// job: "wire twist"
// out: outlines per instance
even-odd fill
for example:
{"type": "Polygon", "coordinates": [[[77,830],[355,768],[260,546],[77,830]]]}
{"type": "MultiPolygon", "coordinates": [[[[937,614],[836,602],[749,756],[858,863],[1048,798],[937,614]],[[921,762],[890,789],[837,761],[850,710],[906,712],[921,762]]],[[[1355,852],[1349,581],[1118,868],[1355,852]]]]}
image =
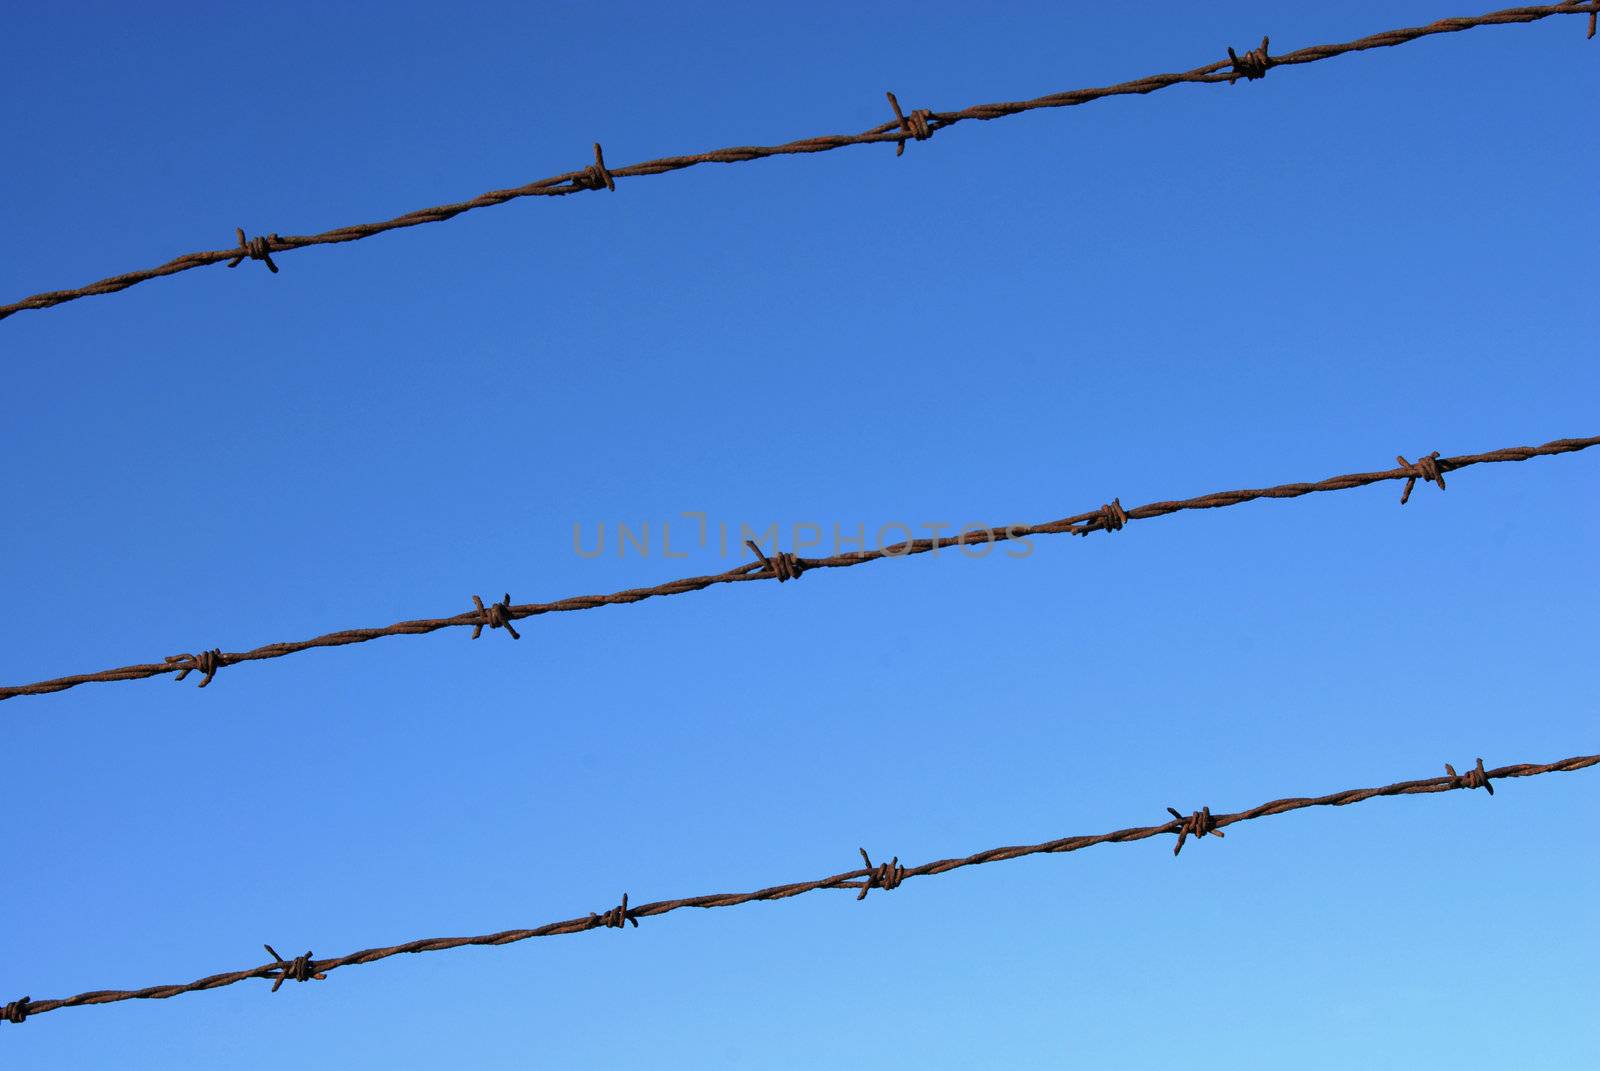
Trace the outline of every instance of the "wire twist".
{"type": "MultiPolygon", "coordinates": [[[[886,95],[893,109],[899,127],[906,135],[919,141],[926,140],[932,136],[933,130],[928,124],[933,115],[928,109],[915,109],[908,115],[904,113],[894,93],[889,91],[886,95]]],[[[907,139],[903,137],[897,141],[896,157],[903,155],[907,139]]]]}
{"type": "Polygon", "coordinates": [[[864,900],[871,889],[878,888],[888,891],[897,888],[901,883],[905,875],[905,868],[898,863],[898,856],[893,857],[890,862],[874,866],[865,848],[859,848],[860,853],[866,868],[869,872],[864,881],[857,887],[861,889],[856,901],[864,900]]]}
{"type": "Polygon", "coordinates": [[[235,268],[247,258],[264,262],[271,272],[276,274],[279,270],[270,255],[273,245],[282,241],[275,232],[266,237],[258,236],[247,240],[244,230],[236,227],[238,253],[226,264],[230,268],[235,268]]]}
{"type": "Polygon", "coordinates": [[[615,928],[624,928],[625,923],[631,923],[636,929],[639,925],[636,915],[628,910],[628,895],[624,892],[619,906],[612,908],[603,914],[591,913],[589,917],[590,928],[608,927],[615,928]]]}
{"type": "Polygon", "coordinates": [[[1169,806],[1167,810],[1179,824],[1177,830],[1178,838],[1173,854],[1177,856],[1189,836],[1200,837],[1211,835],[1221,838],[1226,837],[1222,830],[1215,828],[1215,823],[1208,806],[1194,812],[1186,818],[1177,810],[1169,806]]]}
{"type": "Polygon", "coordinates": [[[510,593],[505,593],[501,602],[485,605],[479,595],[475,594],[471,597],[481,617],[475,625],[470,639],[478,639],[485,627],[492,629],[504,628],[513,639],[520,639],[520,635],[511,623],[513,619],[510,612],[510,593]]]}
{"type": "Polygon", "coordinates": [[[761,551],[758,544],[752,540],[746,540],[746,545],[766,569],[781,583],[791,579],[797,579],[805,570],[804,562],[791,552],[777,551],[770,557],[761,551]]]}
{"type": "Polygon", "coordinates": [[[198,654],[183,654],[165,657],[165,662],[182,666],[175,680],[182,682],[190,672],[201,672],[204,678],[198,683],[200,688],[206,687],[213,679],[219,669],[228,664],[226,657],[219,649],[212,649],[198,654]]]}
{"type": "Polygon", "coordinates": [[[327,973],[315,971],[311,951],[292,960],[286,960],[278,954],[272,946],[264,944],[264,948],[273,958],[274,962],[273,966],[279,969],[270,992],[276,993],[285,981],[304,982],[310,980],[324,980],[327,973]]]}
{"type": "Polygon", "coordinates": [[[1095,516],[1086,527],[1072,529],[1074,535],[1086,536],[1094,531],[1101,530],[1112,532],[1121,530],[1130,518],[1120,504],[1120,498],[1114,498],[1111,503],[1102,505],[1095,516]]]}
{"type": "Polygon", "coordinates": [[[1228,51],[1233,70],[1228,80],[1228,85],[1233,85],[1240,76],[1250,80],[1257,80],[1265,77],[1267,71],[1278,62],[1268,55],[1269,38],[1265,35],[1260,46],[1240,56],[1230,45],[1228,51]]]}
{"type": "Polygon", "coordinates": [[[1484,788],[1490,795],[1494,795],[1494,789],[1485,770],[1482,759],[1478,757],[1475,769],[1470,769],[1464,774],[1458,775],[1454,767],[1448,763],[1444,764],[1446,771],[1451,780],[1451,787],[1469,789],[1484,788]]]}
{"type": "Polygon", "coordinates": [[[606,168],[600,143],[594,143],[595,163],[586,167],[580,175],[573,180],[573,187],[580,189],[598,190],[603,187],[611,191],[616,190],[612,173],[606,168]]]}
{"type": "Polygon", "coordinates": [[[1413,474],[1408,479],[1403,489],[1400,505],[1406,504],[1417,480],[1434,483],[1443,491],[1446,487],[1443,475],[1444,470],[1439,463],[1440,451],[1435,451],[1428,455],[1420,457],[1414,465],[1399,454],[1396,459],[1401,467],[1411,470],[1413,474]]]}

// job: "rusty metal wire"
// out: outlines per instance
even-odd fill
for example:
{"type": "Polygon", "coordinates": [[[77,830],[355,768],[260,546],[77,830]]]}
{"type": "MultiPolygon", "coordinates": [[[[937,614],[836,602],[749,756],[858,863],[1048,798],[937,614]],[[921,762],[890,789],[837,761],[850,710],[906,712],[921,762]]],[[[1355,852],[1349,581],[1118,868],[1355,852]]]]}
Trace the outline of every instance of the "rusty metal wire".
{"type": "Polygon", "coordinates": [[[961,858],[943,859],[913,867],[900,866],[898,859],[874,866],[864,848],[860,850],[865,867],[810,881],[774,886],[746,893],[721,893],[629,906],[626,894],[618,907],[536,927],[467,937],[429,938],[381,948],[371,948],[324,960],[313,959],[310,953],[287,962],[267,945],[274,962],[252,968],[208,976],[186,984],[158,985],[135,990],[97,990],[66,998],[31,1001],[27,998],[7,1004],[0,1020],[19,1024],[27,1017],[63,1008],[140,999],[162,999],[221,987],[252,979],[272,980],[274,993],[285,980],[303,981],[321,979],[337,968],[374,962],[402,954],[439,951],[470,946],[500,946],[538,937],[582,932],[598,928],[639,926],[639,920],[687,908],[723,908],[759,901],[779,900],[822,889],[859,889],[858,902],[872,889],[893,890],[909,878],[943,874],[960,868],[1015,859],[1038,854],[1072,852],[1098,844],[1131,842],[1176,833],[1180,849],[1188,836],[1222,835],[1223,826],[1316,806],[1345,806],[1379,797],[1489,787],[1489,779],[1504,779],[1580,770],[1600,764],[1599,754],[1574,757],[1546,764],[1520,764],[1485,771],[1480,758],[1476,769],[1461,777],[1447,765],[1448,775],[1369,788],[1352,789],[1314,798],[1295,797],[1276,800],[1237,813],[1212,815],[1208,807],[1186,819],[1170,808],[1176,818],[1158,825],[1134,827],[1098,835],[1071,836],[1033,845],[998,847],[961,858]]]}
{"type": "Polygon", "coordinates": [[[850,567],[885,558],[901,558],[949,547],[1065,533],[1083,536],[1098,531],[1117,531],[1131,521],[1155,518],[1187,510],[1220,508],[1265,498],[1292,498],[1316,492],[1345,490],[1389,480],[1407,481],[1400,503],[1404,505],[1417,479],[1433,481],[1443,488],[1443,474],[1478,464],[1525,461],[1532,458],[1574,452],[1600,445],[1600,436],[1556,440],[1537,447],[1514,447],[1473,455],[1441,457],[1435,452],[1395,469],[1337,476],[1313,483],[1291,483],[1263,489],[1223,491],[1184,500],[1156,502],[1125,510],[1118,499],[1095,510],[1043,524],[996,527],[975,538],[971,532],[963,536],[906,541],[872,551],[857,551],[824,558],[801,558],[787,551],[768,556],[752,544],[756,559],[724,573],[680,579],[649,588],[631,589],[608,594],[576,596],[552,602],[511,605],[509,593],[502,602],[486,606],[474,595],[475,609],[451,617],[403,621],[385,627],[342,630],[302,641],[274,643],[243,652],[225,653],[216,648],[197,655],[168,656],[163,662],[134,665],[15,686],[0,686],[0,700],[62,691],[87,683],[144,679],[178,671],[180,681],[191,669],[206,674],[200,685],[209,683],[218,667],[283,656],[315,648],[346,646],[389,636],[425,634],[451,627],[473,627],[475,640],[484,627],[505,629],[517,638],[511,622],[538,615],[638,602],[655,597],[688,593],[724,583],[777,579],[780,583],[816,569],[850,567]]]}
{"type": "Polygon", "coordinates": [[[1267,37],[1260,47],[1239,55],[1229,46],[1229,57],[1186,72],[1159,74],[1109,86],[1064,91],[1024,101],[981,104],[954,111],[919,109],[904,114],[895,95],[887,94],[896,118],[856,135],[824,135],[775,145],[730,147],[696,154],[665,157],[619,168],[608,168],[596,143],[594,164],[514,188],[491,191],[470,200],[422,209],[379,222],[349,226],[313,235],[269,235],[250,238],[239,228],[234,248],[185,254],[157,267],[113,276],[77,289],[45,292],[0,307],[0,320],[24,309],[42,309],[88,296],[118,292],[142,282],[222,262],[236,268],[244,259],[261,260],[275,274],[279,269],[270,254],[306,247],[355,241],[392,230],[447,220],[463,213],[529,196],[561,196],[588,190],[615,190],[615,179],[664,174],[708,163],[736,163],[778,156],[818,153],[855,145],[895,143],[897,156],[904,152],[907,139],[922,140],[961,121],[997,119],[1039,109],[1074,106],[1113,96],[1145,94],[1183,83],[1227,83],[1264,78],[1269,69],[1319,61],[1350,53],[1395,46],[1430,36],[1488,26],[1535,22],[1556,15],[1589,14],[1589,37],[1593,37],[1600,0],[1570,0],[1564,3],[1510,8],[1471,17],[1445,18],[1424,26],[1390,30],[1343,43],[1312,46],[1277,56],[1267,55],[1267,37]]]}

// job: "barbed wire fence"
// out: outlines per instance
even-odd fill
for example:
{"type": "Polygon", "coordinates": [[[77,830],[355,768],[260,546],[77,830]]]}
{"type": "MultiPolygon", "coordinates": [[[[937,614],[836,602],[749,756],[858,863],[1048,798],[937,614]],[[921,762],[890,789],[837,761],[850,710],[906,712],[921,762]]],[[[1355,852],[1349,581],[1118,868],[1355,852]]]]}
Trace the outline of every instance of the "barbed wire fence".
{"type": "Polygon", "coordinates": [[[865,848],[859,849],[864,866],[818,879],[774,886],[743,893],[720,893],[631,905],[625,892],[619,904],[605,910],[536,927],[465,937],[429,938],[318,960],[311,950],[287,960],[269,943],[263,946],[274,961],[256,967],[208,976],[185,984],[157,985],[135,990],[96,990],[61,999],[32,1000],[29,996],[10,1001],[0,1009],[0,1021],[19,1024],[29,1017],[65,1008],[143,999],[163,999],[222,987],[253,979],[271,980],[273,993],[286,981],[324,980],[335,969],[383,960],[394,956],[475,946],[504,946],[533,938],[639,925],[639,920],[689,908],[713,909],[787,898],[824,889],[857,889],[859,902],[873,889],[891,891],[913,878],[939,875],[970,866],[1007,861],[1034,855],[1068,853],[1100,844],[1133,842],[1167,834],[1175,835],[1174,856],[1179,854],[1189,838],[1222,837],[1224,829],[1238,823],[1318,806],[1341,807],[1382,797],[1483,788],[1492,796],[1493,781],[1586,769],[1600,764],[1600,754],[1572,757],[1545,764],[1518,764],[1486,770],[1480,757],[1474,767],[1461,773],[1447,763],[1445,776],[1398,782],[1379,787],[1350,789],[1318,797],[1293,797],[1271,801],[1237,813],[1213,814],[1208,806],[1187,815],[1170,806],[1171,820],[1155,825],[1128,828],[1102,834],[1071,836],[1036,844],[993,848],[964,857],[943,859],[915,866],[901,865],[897,856],[875,865],[865,848]]]}
{"type": "MultiPolygon", "coordinates": [[[[959,111],[903,110],[893,92],[887,96],[895,118],[858,135],[827,135],[770,146],[744,146],[608,169],[600,144],[594,146],[595,164],[510,190],[311,236],[248,235],[240,228],[232,249],[188,254],[156,268],[114,276],[75,290],[47,292],[0,307],[0,319],[26,309],[44,308],[212,264],[259,260],[277,274],[273,254],[304,247],[352,241],[528,196],[556,196],[615,187],[616,180],[672,172],[705,163],[736,163],[776,156],[816,153],[858,144],[895,143],[900,156],[909,140],[921,140],[965,120],[990,120],[1044,108],[1066,107],[1117,95],[1144,94],[1183,83],[1212,84],[1261,79],[1274,67],[1306,63],[1484,26],[1529,23],[1557,15],[1588,14],[1588,37],[1595,37],[1600,0],[1571,0],[1565,3],[1505,9],[1273,56],[1266,37],[1259,47],[1184,73],[1154,75],[1112,86],[1069,91],[1021,102],[977,105],[959,111]]],[[[17,998],[0,1006],[0,1022],[15,1024],[61,1008],[173,997],[262,978],[275,993],[286,981],[326,980],[333,970],[411,953],[512,944],[536,937],[639,926],[641,920],[692,907],[708,909],[782,899],[824,889],[851,889],[861,901],[874,889],[888,892],[912,878],[939,875],[965,867],[1174,834],[1176,856],[1191,838],[1222,837],[1226,826],[1322,805],[1340,807],[1381,797],[1478,789],[1494,795],[1493,781],[1583,770],[1600,764],[1600,755],[1582,755],[1545,764],[1521,764],[1486,770],[1481,759],[1462,773],[1447,763],[1445,776],[1306,797],[1279,799],[1235,813],[1213,814],[1208,806],[1187,814],[1168,806],[1171,821],[1095,835],[1066,837],[1038,844],[993,848],[969,856],[904,867],[896,856],[877,864],[860,848],[863,867],[827,877],[740,893],[720,893],[631,905],[626,893],[616,907],[541,926],[466,937],[430,938],[318,960],[310,951],[288,959],[266,944],[272,962],[183,984],[86,992],[60,999],[17,998]]],[[[324,647],[346,646],[387,636],[424,634],[450,627],[502,630],[519,640],[514,622],[542,614],[626,604],[733,582],[796,579],[812,569],[840,568],[979,543],[966,536],[907,541],[874,550],[811,559],[747,542],[754,559],[725,573],[679,579],[652,587],[531,604],[488,603],[473,594],[474,609],[449,617],[399,622],[382,628],[352,629],[231,654],[218,649],[168,656],[161,661],[0,689],[0,699],[57,692],[83,684],[197,673],[202,689],[226,666],[324,647]]],[[[1445,474],[1478,464],[1519,461],[1585,450],[1600,443],[1596,436],[1452,457],[1431,453],[1412,462],[1398,456],[1398,468],[1252,490],[1227,491],[1124,509],[1118,498],[1091,511],[1043,524],[985,529],[984,542],[1001,542],[1039,535],[1115,532],[1130,522],[1191,510],[1232,506],[1263,498],[1286,498],[1404,479],[1400,503],[1406,504],[1418,479],[1445,488],[1445,474]]]]}
{"type": "Polygon", "coordinates": [[[621,167],[607,167],[600,144],[594,144],[595,163],[514,188],[491,191],[466,201],[420,209],[384,221],[348,226],[312,235],[248,234],[237,228],[235,247],[185,254],[159,266],[112,276],[79,288],[40,293],[0,307],[0,320],[27,309],[42,309],[90,296],[115,293],[146,281],[224,262],[232,269],[247,259],[262,261],[273,275],[280,271],[272,254],[309,247],[349,242],[408,227],[448,220],[464,213],[526,197],[557,196],[602,189],[614,191],[618,179],[659,175],[710,163],[738,163],[780,156],[820,153],[856,145],[894,143],[900,156],[908,140],[922,141],[947,128],[969,120],[988,121],[1042,109],[1070,107],[1113,96],[1141,95],[1182,84],[1233,84],[1240,79],[1260,80],[1273,68],[1312,63],[1367,50],[1392,47],[1429,37],[1482,27],[1532,23],[1558,15],[1588,15],[1588,38],[1595,37],[1600,0],[1569,0],[1563,3],[1509,8],[1476,16],[1447,18],[1422,26],[1389,30],[1342,43],[1312,46],[1275,56],[1269,53],[1269,37],[1242,55],[1229,46],[1229,56],[1183,73],[1157,74],[1109,86],[1063,91],[1023,101],[980,104],[957,110],[914,109],[905,114],[893,92],[886,94],[895,118],[856,135],[821,135],[774,145],[730,147],[693,154],[664,157],[621,167]]]}
{"type": "Polygon", "coordinates": [[[421,635],[453,627],[471,627],[476,640],[485,628],[506,630],[514,639],[520,637],[511,623],[538,615],[636,603],[651,598],[699,591],[718,584],[766,580],[786,581],[818,569],[851,567],[889,558],[902,558],[946,548],[1058,534],[1086,535],[1099,531],[1115,532],[1131,522],[1187,511],[1228,507],[1260,499],[1294,498],[1313,493],[1346,490],[1386,481],[1405,480],[1400,502],[1406,504],[1418,479],[1445,488],[1444,475],[1478,464],[1515,462],[1585,450],[1600,444],[1600,436],[1556,440],[1537,447],[1513,447],[1477,454],[1441,458],[1436,450],[1412,463],[1398,456],[1399,467],[1383,471],[1346,474],[1311,483],[1290,483],[1262,489],[1222,491],[1184,500],[1160,501],[1125,509],[1117,498],[1095,510],[1040,524],[982,529],[983,539],[969,538],[970,531],[957,536],[905,541],[874,550],[863,550],[819,558],[804,558],[787,551],[763,552],[757,544],[747,542],[755,559],[723,573],[683,578],[654,586],[598,595],[577,596],[546,603],[512,604],[508,592],[500,602],[485,605],[478,595],[472,596],[476,608],[454,616],[404,621],[382,627],[341,630],[301,641],[274,643],[243,652],[224,652],[219,648],[164,657],[163,662],[132,665],[21,685],[0,687],[0,700],[62,691],[87,683],[135,680],[175,673],[180,681],[192,673],[200,674],[200,687],[206,687],[222,667],[284,656],[317,648],[348,646],[390,636],[421,635]]]}

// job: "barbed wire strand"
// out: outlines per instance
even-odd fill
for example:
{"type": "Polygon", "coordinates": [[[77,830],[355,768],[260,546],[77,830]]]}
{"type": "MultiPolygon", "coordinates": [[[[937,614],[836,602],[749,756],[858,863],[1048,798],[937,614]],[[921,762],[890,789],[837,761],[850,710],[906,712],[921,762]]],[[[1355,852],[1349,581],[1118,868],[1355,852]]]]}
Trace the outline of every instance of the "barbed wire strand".
{"type": "Polygon", "coordinates": [[[21,1023],[25,1018],[64,1008],[140,999],[165,999],[187,993],[215,989],[251,979],[271,979],[274,993],[284,981],[321,980],[337,968],[374,962],[398,955],[446,950],[470,946],[501,946],[539,937],[576,933],[599,928],[638,927],[638,920],[688,908],[724,908],[753,902],[779,900],[822,889],[856,889],[860,901],[871,889],[892,890],[908,879],[942,874],[965,867],[1017,859],[1037,854],[1074,852],[1097,844],[1134,842],[1165,834],[1176,834],[1175,856],[1189,837],[1222,836],[1221,830],[1237,823],[1317,806],[1344,806],[1380,797],[1484,788],[1493,793],[1490,781],[1580,770],[1600,764],[1599,754],[1569,758],[1546,764],[1518,764],[1485,771],[1480,757],[1475,768],[1460,775],[1447,763],[1445,776],[1399,782],[1381,787],[1353,789],[1313,798],[1296,797],[1276,800],[1233,814],[1211,814],[1209,807],[1185,817],[1174,808],[1166,808],[1175,818],[1157,825],[1134,827],[1098,835],[1066,837],[1033,845],[998,847],[961,858],[944,859],[912,867],[900,865],[897,858],[874,866],[865,849],[860,850],[865,867],[814,880],[773,886],[746,893],[723,893],[629,905],[625,894],[618,907],[529,929],[518,929],[467,937],[429,938],[381,948],[371,948],[328,959],[315,959],[311,952],[285,961],[270,945],[264,946],[274,961],[262,966],[205,977],[186,984],[152,986],[136,990],[97,990],[66,998],[34,1001],[26,997],[6,1005],[0,1020],[21,1023]]]}
{"type": "Polygon", "coordinates": [[[1600,436],[1556,440],[1537,447],[1514,447],[1472,455],[1440,457],[1436,451],[1412,463],[1398,456],[1401,467],[1384,471],[1346,474],[1311,483],[1292,483],[1261,489],[1223,491],[1185,500],[1161,501],[1124,510],[1119,500],[1091,511],[1042,524],[983,529],[979,540],[971,529],[957,536],[904,541],[875,550],[854,551],[824,558],[801,558],[788,551],[766,556],[754,547],[758,558],[724,573],[683,578],[655,586],[599,595],[582,595],[546,603],[512,605],[508,593],[501,602],[486,605],[474,594],[475,609],[450,617],[403,621],[384,627],[341,630],[303,641],[273,643],[247,651],[227,653],[215,648],[196,654],[169,655],[161,662],[134,665],[15,686],[0,686],[0,700],[58,692],[88,683],[144,679],[176,672],[180,681],[191,672],[201,673],[204,688],[222,667],[284,656],[316,648],[346,646],[390,636],[421,635],[452,627],[473,627],[475,640],[483,628],[504,629],[515,639],[519,636],[510,623],[543,614],[591,609],[702,590],[717,584],[777,579],[780,583],[816,569],[850,567],[887,558],[901,558],[946,548],[1019,540],[1030,536],[1118,530],[1131,521],[1155,518],[1184,511],[1232,506],[1259,499],[1293,498],[1312,493],[1352,489],[1384,481],[1406,480],[1401,502],[1406,503],[1418,479],[1444,486],[1443,474],[1478,464],[1525,461],[1533,458],[1580,451],[1600,444],[1600,436]]]}
{"type": "Polygon", "coordinates": [[[248,259],[262,261],[274,275],[279,270],[271,255],[294,249],[354,241],[393,230],[447,220],[465,212],[532,196],[562,196],[588,190],[615,190],[615,180],[663,174],[709,163],[737,163],[778,156],[818,153],[855,145],[893,143],[901,155],[908,140],[925,140],[937,132],[967,120],[988,121],[1035,110],[1073,106],[1108,97],[1149,93],[1184,83],[1226,83],[1263,78],[1269,69],[1315,62],[1355,52],[1400,45],[1427,37],[1485,26],[1531,23],[1556,15],[1589,14],[1589,37],[1593,37],[1600,0],[1569,0],[1563,3],[1509,8],[1477,16],[1446,18],[1423,26],[1390,30],[1343,43],[1313,46],[1276,56],[1267,53],[1268,41],[1240,56],[1230,47],[1228,57],[1182,73],[1158,74],[1109,86],[1059,92],[1024,101],[981,104],[954,111],[914,110],[907,116],[892,93],[887,95],[896,117],[857,135],[823,135],[775,145],[729,147],[696,154],[665,157],[622,167],[607,167],[599,143],[594,146],[596,163],[511,189],[495,190],[465,201],[418,210],[384,221],[344,227],[313,235],[269,235],[250,237],[237,228],[235,247],[182,255],[158,267],[116,275],[77,289],[45,292],[0,307],[0,320],[25,309],[42,309],[84,297],[117,292],[149,280],[223,262],[231,268],[248,259]]]}

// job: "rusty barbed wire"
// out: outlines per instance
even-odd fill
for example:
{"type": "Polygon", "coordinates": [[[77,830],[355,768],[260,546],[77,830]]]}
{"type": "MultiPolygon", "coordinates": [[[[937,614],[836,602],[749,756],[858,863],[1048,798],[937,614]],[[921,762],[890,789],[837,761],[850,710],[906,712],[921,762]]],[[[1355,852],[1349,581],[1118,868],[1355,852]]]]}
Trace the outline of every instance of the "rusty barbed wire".
{"type": "Polygon", "coordinates": [[[511,622],[543,614],[583,610],[702,590],[717,584],[775,579],[782,582],[816,569],[850,567],[885,558],[901,558],[945,548],[1063,533],[1084,536],[1097,531],[1117,531],[1132,521],[1159,517],[1188,510],[1220,508],[1265,498],[1292,498],[1311,493],[1351,489],[1389,480],[1406,480],[1400,504],[1404,505],[1417,478],[1443,484],[1443,474],[1478,464],[1525,461],[1535,457],[1581,451],[1600,444],[1600,436],[1558,440],[1536,447],[1514,447],[1473,455],[1440,458],[1437,451],[1397,469],[1337,476],[1314,483],[1291,483],[1263,489],[1223,491],[1185,500],[1156,502],[1125,510],[1119,500],[1082,514],[1032,526],[1013,525],[982,530],[983,540],[961,536],[906,541],[870,551],[856,551],[824,558],[802,558],[785,551],[769,556],[751,544],[757,559],[723,573],[685,578],[647,588],[631,589],[603,595],[576,596],[552,602],[512,605],[508,593],[502,602],[486,606],[474,595],[475,609],[451,617],[403,621],[384,627],[337,631],[303,641],[274,643],[243,652],[225,653],[215,648],[198,655],[168,656],[163,662],[140,664],[15,686],[0,686],[0,700],[62,691],[87,683],[145,679],[177,671],[179,681],[193,669],[205,674],[201,687],[210,682],[218,667],[280,657],[316,648],[346,646],[389,636],[425,634],[451,627],[473,626],[475,640],[484,627],[505,629],[517,638],[511,622]]]}
{"type": "Polygon", "coordinates": [[[796,579],[804,572],[805,562],[793,553],[779,550],[769,557],[760,548],[755,540],[746,540],[745,544],[752,552],[765,571],[757,574],[755,578],[765,579],[770,578],[776,579],[781,583],[791,579],[796,579]]]}
{"type": "Polygon", "coordinates": [[[477,946],[501,946],[539,937],[639,925],[639,920],[687,908],[722,908],[760,901],[779,900],[822,889],[857,889],[859,902],[872,889],[892,890],[911,878],[943,874],[964,867],[1017,859],[1038,854],[1067,853],[1100,844],[1138,841],[1165,834],[1177,834],[1180,849],[1188,836],[1222,836],[1223,826],[1317,806],[1344,806],[1380,797],[1490,787],[1488,781],[1576,771],[1600,764],[1600,754],[1573,757],[1546,764],[1520,764],[1484,771],[1482,761],[1466,776],[1458,776],[1450,765],[1445,776],[1395,783],[1381,787],[1352,789],[1312,798],[1296,797],[1275,800],[1241,812],[1212,815],[1209,808],[1186,818],[1170,807],[1175,819],[1157,825],[1129,828],[1098,835],[1067,837],[1032,845],[997,847],[961,858],[949,858],[907,868],[896,859],[874,866],[865,849],[859,850],[865,867],[814,880],[769,887],[752,892],[711,894],[630,906],[625,894],[619,907],[530,929],[518,929],[468,937],[430,938],[382,948],[371,948],[324,960],[313,959],[311,953],[286,962],[270,945],[265,946],[274,962],[252,968],[209,976],[186,984],[158,985],[136,990],[97,990],[61,999],[12,1001],[0,1013],[0,1020],[19,1025],[26,1018],[64,1008],[140,999],[161,999],[217,988],[252,979],[272,980],[275,993],[285,980],[321,980],[337,968],[374,962],[398,955],[477,946]]]}
{"type": "MultiPolygon", "coordinates": [[[[1168,806],[1167,810],[1179,825],[1178,838],[1173,850],[1174,857],[1179,855],[1188,837],[1192,836],[1199,838],[1209,835],[1213,835],[1219,838],[1225,837],[1207,806],[1185,818],[1178,809],[1168,806]]],[[[1446,763],[1446,769],[1454,778],[1454,770],[1446,763]]],[[[1465,787],[1456,784],[1452,781],[1453,787],[1465,787]]]]}
{"type": "Polygon", "coordinates": [[[520,635],[511,623],[510,611],[511,606],[509,593],[505,593],[502,602],[490,604],[486,607],[479,596],[474,594],[472,599],[477,608],[479,618],[474,624],[474,629],[470,638],[476,640],[481,634],[484,627],[492,629],[504,628],[513,640],[520,640],[520,635]]]}
{"type": "Polygon", "coordinates": [[[892,92],[888,96],[895,118],[856,135],[824,135],[775,145],[729,147],[696,154],[664,157],[620,168],[607,168],[597,142],[594,164],[510,189],[492,191],[466,201],[425,208],[379,222],[344,227],[313,235],[269,235],[247,238],[243,229],[236,230],[237,244],[234,248],[185,254],[154,268],[116,275],[76,289],[40,293],[0,307],[0,320],[25,309],[42,309],[84,297],[117,292],[146,281],[226,261],[233,268],[246,259],[262,260],[273,274],[279,270],[270,254],[312,246],[344,243],[403,228],[447,220],[465,212],[531,196],[563,196],[587,190],[615,190],[615,179],[658,175],[708,163],[736,163],[779,156],[818,153],[855,145],[895,143],[897,156],[903,154],[907,139],[924,140],[941,130],[968,120],[988,121],[1040,109],[1076,106],[1107,97],[1145,94],[1184,83],[1226,83],[1263,78],[1271,68],[1315,62],[1355,52],[1400,45],[1426,37],[1487,26],[1536,22],[1555,15],[1589,14],[1589,37],[1593,38],[1600,0],[1569,0],[1563,3],[1509,8],[1476,16],[1445,18],[1423,26],[1389,30],[1340,44],[1311,46],[1277,56],[1268,56],[1265,36],[1260,47],[1239,56],[1230,45],[1228,57],[1182,73],[1158,74],[1109,86],[1060,92],[1024,101],[981,104],[954,111],[915,109],[906,115],[892,92]]]}

